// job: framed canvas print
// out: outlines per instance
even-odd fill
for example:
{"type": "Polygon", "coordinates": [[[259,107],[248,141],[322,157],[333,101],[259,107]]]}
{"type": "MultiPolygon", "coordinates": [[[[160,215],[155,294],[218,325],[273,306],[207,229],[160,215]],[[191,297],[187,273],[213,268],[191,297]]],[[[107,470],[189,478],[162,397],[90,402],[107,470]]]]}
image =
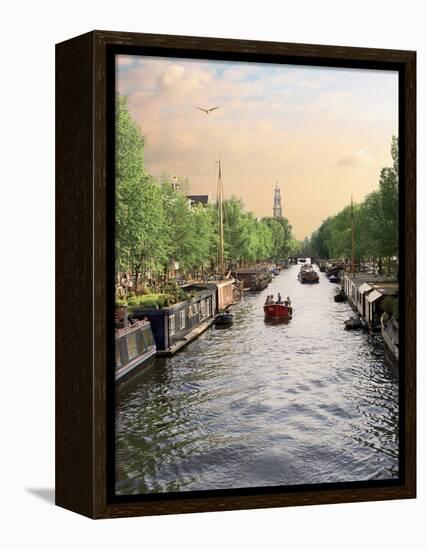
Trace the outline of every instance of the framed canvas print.
{"type": "Polygon", "coordinates": [[[416,497],[415,429],[415,356],[416,276],[415,263],[416,91],[415,52],[95,31],[56,45],[57,297],[56,345],[56,504],[93,518],[99,518],[407,498],[416,497]]]}

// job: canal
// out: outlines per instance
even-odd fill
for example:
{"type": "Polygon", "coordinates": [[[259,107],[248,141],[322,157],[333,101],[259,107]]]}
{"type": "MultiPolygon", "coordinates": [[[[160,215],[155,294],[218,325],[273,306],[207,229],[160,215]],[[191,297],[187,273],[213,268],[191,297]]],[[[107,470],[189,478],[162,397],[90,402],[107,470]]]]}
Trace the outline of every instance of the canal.
{"type": "Polygon", "coordinates": [[[353,313],[348,303],[335,303],[333,299],[336,288],[321,272],[319,285],[302,285],[297,281],[298,265],[285,270],[261,293],[245,294],[243,301],[233,307],[234,325],[226,329],[211,328],[172,358],[160,359],[117,393],[116,426],[116,494],[128,494],[320,483],[394,478],[398,476],[398,380],[385,362],[381,342],[361,331],[346,332],[342,323],[353,313]],[[265,323],[262,309],[266,295],[291,296],[294,318],[286,324],[265,323]]]}

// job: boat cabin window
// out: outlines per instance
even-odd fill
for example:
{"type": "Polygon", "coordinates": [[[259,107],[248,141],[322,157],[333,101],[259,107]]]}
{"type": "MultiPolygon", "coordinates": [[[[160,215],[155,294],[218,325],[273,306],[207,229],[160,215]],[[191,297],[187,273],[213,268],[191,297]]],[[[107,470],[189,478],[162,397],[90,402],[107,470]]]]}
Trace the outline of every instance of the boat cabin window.
{"type": "Polygon", "coordinates": [[[146,330],[141,334],[143,334],[143,338],[146,348],[148,349],[152,348],[155,344],[152,332],[150,331],[152,330],[146,330]]]}
{"type": "Polygon", "coordinates": [[[187,311],[183,310],[179,312],[180,316],[180,329],[184,329],[186,325],[186,312],[187,311]]]}
{"type": "Polygon", "coordinates": [[[169,316],[169,332],[170,336],[174,335],[175,333],[175,315],[173,314],[169,316]]]}
{"type": "Polygon", "coordinates": [[[115,359],[116,367],[118,367],[122,366],[121,354],[120,350],[120,346],[119,341],[115,343],[115,359]]]}
{"type": "Polygon", "coordinates": [[[196,302],[195,304],[191,304],[188,309],[188,316],[191,318],[196,315],[197,315],[198,311],[198,305],[196,302]]]}
{"type": "Polygon", "coordinates": [[[128,357],[130,361],[131,360],[134,359],[138,354],[138,348],[137,343],[136,332],[133,332],[127,336],[128,357]]]}
{"type": "Polygon", "coordinates": [[[206,318],[206,300],[202,300],[200,304],[200,320],[202,320],[206,318]]]}

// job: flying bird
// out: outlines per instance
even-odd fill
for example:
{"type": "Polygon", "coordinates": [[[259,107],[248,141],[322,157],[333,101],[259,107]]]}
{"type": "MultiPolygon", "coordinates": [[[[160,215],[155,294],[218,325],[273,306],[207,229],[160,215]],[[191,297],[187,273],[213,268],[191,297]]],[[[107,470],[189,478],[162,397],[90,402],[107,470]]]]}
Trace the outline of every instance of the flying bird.
{"type": "Polygon", "coordinates": [[[215,106],[215,107],[207,109],[205,108],[195,107],[195,108],[204,112],[208,115],[210,114],[210,112],[215,110],[219,108],[221,106],[215,106]]]}

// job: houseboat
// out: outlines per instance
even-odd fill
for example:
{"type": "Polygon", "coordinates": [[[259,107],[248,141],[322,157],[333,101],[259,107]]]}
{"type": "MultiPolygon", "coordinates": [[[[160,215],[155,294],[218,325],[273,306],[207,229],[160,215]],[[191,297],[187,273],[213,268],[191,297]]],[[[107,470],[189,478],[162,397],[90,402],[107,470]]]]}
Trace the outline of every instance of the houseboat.
{"type": "Polygon", "coordinates": [[[238,286],[234,278],[225,278],[217,281],[209,281],[209,285],[210,285],[216,288],[216,302],[217,312],[220,313],[224,311],[229,307],[234,304],[239,297],[239,293],[238,286]]]}
{"type": "Polygon", "coordinates": [[[357,273],[355,276],[351,273],[345,272],[342,279],[342,290],[347,297],[350,304],[358,313],[368,326],[370,331],[381,331],[381,326],[380,319],[382,314],[381,305],[382,300],[387,296],[398,296],[399,288],[398,282],[385,277],[372,274],[363,274],[357,273]]]}
{"type": "Polygon", "coordinates": [[[387,315],[383,314],[381,317],[381,330],[383,338],[384,343],[385,357],[388,362],[394,368],[398,368],[399,364],[399,322],[392,317],[389,319],[387,315]]]}
{"type": "Polygon", "coordinates": [[[115,329],[115,377],[116,383],[120,383],[126,380],[133,374],[141,369],[153,364],[156,351],[156,347],[150,323],[147,319],[134,320],[131,325],[127,320],[127,310],[122,320],[116,323],[121,327],[115,329]]]}
{"type": "Polygon", "coordinates": [[[195,297],[170,306],[159,309],[152,309],[137,307],[133,309],[133,316],[138,319],[145,318],[149,319],[157,348],[157,356],[168,356],[172,355],[208,328],[214,321],[217,312],[216,295],[217,286],[209,283],[198,283],[191,285],[187,285],[183,287],[186,292],[196,291],[195,297]]]}
{"type": "Polygon", "coordinates": [[[243,282],[243,290],[258,291],[265,289],[272,280],[272,276],[269,272],[268,267],[251,267],[247,268],[240,268],[236,270],[235,274],[236,278],[243,282]]]}

